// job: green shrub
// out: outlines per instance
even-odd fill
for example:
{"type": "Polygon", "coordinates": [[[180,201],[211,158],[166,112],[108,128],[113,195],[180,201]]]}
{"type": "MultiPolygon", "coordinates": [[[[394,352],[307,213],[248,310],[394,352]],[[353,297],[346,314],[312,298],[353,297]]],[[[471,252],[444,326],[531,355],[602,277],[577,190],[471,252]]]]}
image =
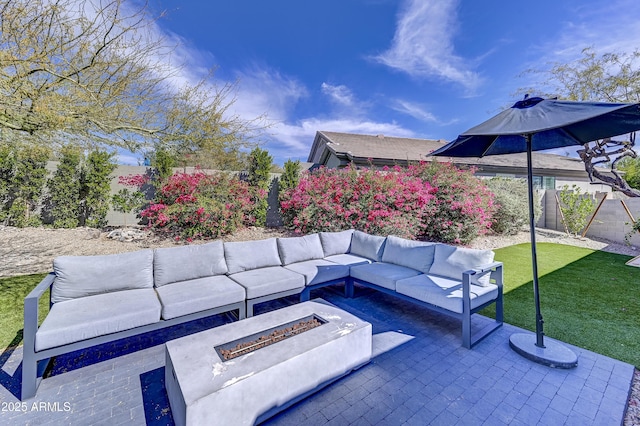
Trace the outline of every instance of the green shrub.
{"type": "MultiPolygon", "coordinates": [[[[493,216],[493,220],[491,228],[494,233],[512,235],[529,225],[528,188],[527,181],[523,179],[505,178],[497,177],[485,181],[490,190],[494,194],[494,198],[497,208],[493,216]]],[[[534,197],[534,215],[537,219],[541,212],[541,206],[538,197],[534,197]]]]}

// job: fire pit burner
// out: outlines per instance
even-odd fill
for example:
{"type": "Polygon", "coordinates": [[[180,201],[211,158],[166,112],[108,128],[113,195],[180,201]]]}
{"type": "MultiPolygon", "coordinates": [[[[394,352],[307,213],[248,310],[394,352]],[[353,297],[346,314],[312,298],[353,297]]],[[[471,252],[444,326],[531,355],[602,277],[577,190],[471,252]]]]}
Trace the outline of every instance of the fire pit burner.
{"type": "Polygon", "coordinates": [[[223,361],[227,361],[262,348],[325,324],[327,321],[316,315],[312,315],[283,324],[279,326],[268,329],[215,347],[215,350],[223,361]]]}

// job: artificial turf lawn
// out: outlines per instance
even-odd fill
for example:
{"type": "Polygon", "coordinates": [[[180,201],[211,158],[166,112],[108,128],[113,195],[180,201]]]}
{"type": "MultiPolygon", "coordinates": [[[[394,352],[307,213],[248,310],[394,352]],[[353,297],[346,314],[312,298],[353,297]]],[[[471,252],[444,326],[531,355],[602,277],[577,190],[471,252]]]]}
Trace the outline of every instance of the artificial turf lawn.
{"type": "MultiPolygon", "coordinates": [[[[34,274],[0,279],[0,355],[5,349],[9,349],[22,344],[23,314],[24,299],[37,285],[47,274],[34,274]]],[[[47,290],[40,299],[39,304],[39,319],[41,323],[48,311],[49,291],[47,290]]]]}
{"type": "MultiPolygon", "coordinates": [[[[640,268],[624,265],[632,257],[572,246],[550,243],[538,243],[537,247],[541,313],[543,317],[545,335],[640,367],[640,268]]],[[[535,308],[533,292],[530,244],[520,244],[495,250],[497,260],[504,263],[504,302],[505,322],[535,332],[535,308]]],[[[493,314],[494,310],[488,308],[485,313],[493,314]]]]}
{"type": "MultiPolygon", "coordinates": [[[[624,265],[631,257],[571,246],[549,243],[539,243],[537,247],[541,305],[545,335],[640,367],[640,268],[624,265]]],[[[522,244],[495,250],[496,260],[504,262],[505,310],[505,322],[530,330],[535,330],[535,309],[533,297],[530,244],[522,244]]],[[[0,350],[21,344],[23,323],[23,298],[44,278],[43,274],[0,279],[0,350]]],[[[40,298],[40,322],[46,316],[48,292],[40,298]]],[[[481,312],[487,315],[493,315],[493,307],[481,312]]]]}

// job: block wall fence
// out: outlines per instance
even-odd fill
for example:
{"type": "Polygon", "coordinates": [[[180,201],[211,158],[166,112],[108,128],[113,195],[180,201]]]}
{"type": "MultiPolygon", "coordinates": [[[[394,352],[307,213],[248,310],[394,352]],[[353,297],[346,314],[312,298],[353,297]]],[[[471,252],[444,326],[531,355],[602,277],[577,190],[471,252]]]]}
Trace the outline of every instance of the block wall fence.
{"type": "MultiPolygon", "coordinates": [[[[604,193],[598,192],[589,194],[598,204],[604,197],[604,201],[594,218],[585,236],[605,239],[614,242],[625,244],[625,236],[632,228],[630,224],[631,219],[625,208],[625,204],[632,217],[636,220],[640,219],[640,198],[630,198],[618,193],[604,193]]],[[[546,190],[542,197],[543,207],[543,214],[538,223],[539,227],[561,231],[565,231],[556,198],[557,190],[546,190]]],[[[637,233],[630,238],[630,244],[635,247],[640,247],[640,233],[637,233]]]]}

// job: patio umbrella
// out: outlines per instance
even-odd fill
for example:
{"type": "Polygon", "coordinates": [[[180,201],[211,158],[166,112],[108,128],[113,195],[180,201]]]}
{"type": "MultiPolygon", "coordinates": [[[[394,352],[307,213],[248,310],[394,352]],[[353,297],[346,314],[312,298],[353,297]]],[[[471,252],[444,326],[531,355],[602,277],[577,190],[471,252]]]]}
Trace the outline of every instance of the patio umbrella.
{"type": "Polygon", "coordinates": [[[463,133],[455,140],[430,154],[436,156],[461,157],[480,157],[492,155],[527,152],[527,162],[529,213],[534,297],[536,312],[536,334],[516,333],[510,337],[510,346],[518,353],[532,360],[547,365],[562,368],[571,368],[577,366],[577,358],[573,352],[558,342],[551,339],[544,341],[543,322],[540,306],[533,202],[532,151],[542,150],[583,144],[596,140],[632,132],[640,129],[640,104],[607,103],[562,101],[525,96],[525,99],[517,103],[481,124],[463,133]]]}

